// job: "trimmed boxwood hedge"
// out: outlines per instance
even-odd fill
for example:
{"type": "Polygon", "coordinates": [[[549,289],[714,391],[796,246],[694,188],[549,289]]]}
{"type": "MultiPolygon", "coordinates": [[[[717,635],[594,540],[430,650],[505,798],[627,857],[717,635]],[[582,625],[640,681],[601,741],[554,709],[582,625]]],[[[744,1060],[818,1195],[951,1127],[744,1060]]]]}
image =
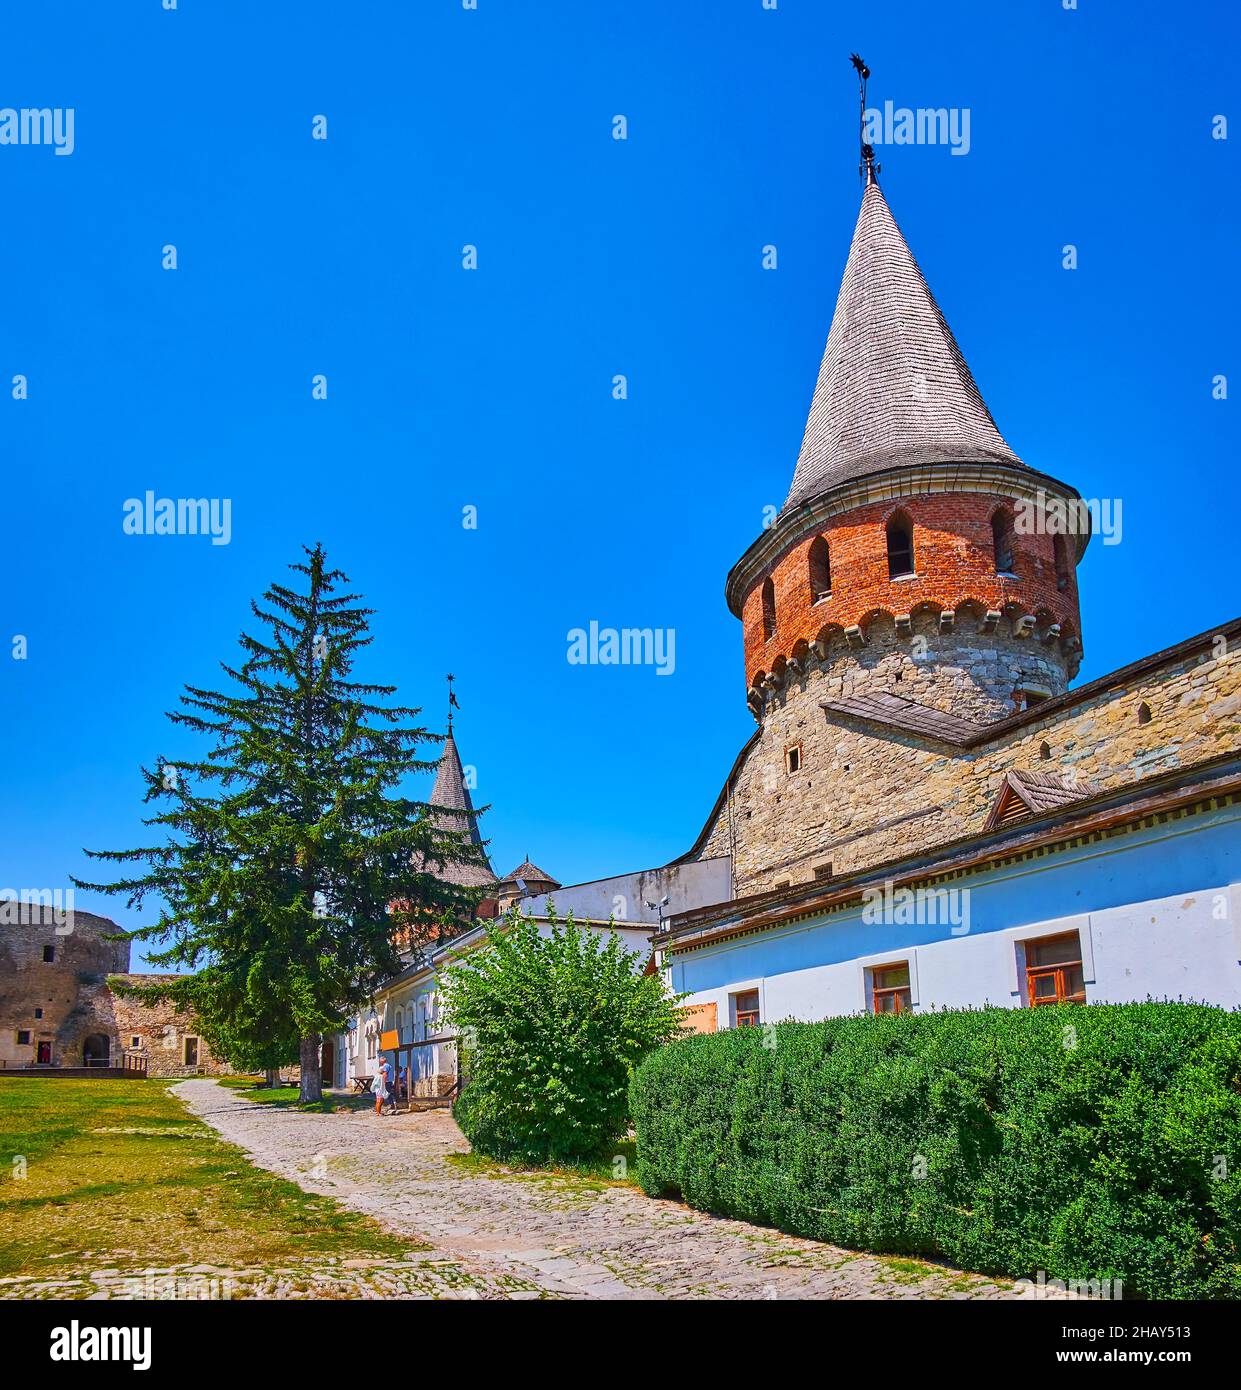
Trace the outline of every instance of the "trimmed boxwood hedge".
{"type": "Polygon", "coordinates": [[[781,1024],[684,1038],[648,1056],[634,1076],[631,1092],[640,1184],[650,1195],[679,1195],[698,1208],[859,1249],[940,1256],[963,1268],[1018,1277],[1122,1280],[1127,1297],[1241,1298],[1241,1014],[1188,1003],[1147,1003],[942,1012],[781,1024]]]}

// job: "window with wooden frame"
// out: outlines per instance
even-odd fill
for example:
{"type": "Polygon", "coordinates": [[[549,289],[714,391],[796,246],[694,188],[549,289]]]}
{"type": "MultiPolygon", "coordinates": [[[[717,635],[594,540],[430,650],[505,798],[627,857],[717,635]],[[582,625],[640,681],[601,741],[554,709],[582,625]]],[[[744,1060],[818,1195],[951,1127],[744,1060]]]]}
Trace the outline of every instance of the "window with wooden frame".
{"type": "Polygon", "coordinates": [[[1076,931],[1024,942],[1028,1004],[1032,1007],[1047,1004],[1086,1001],[1080,937],[1076,931]]]}
{"type": "Polygon", "coordinates": [[[738,1027],[759,1025],[760,1019],[759,990],[748,990],[731,996],[734,1026],[738,1027]]]}
{"type": "Polygon", "coordinates": [[[911,1000],[910,971],[908,962],[898,962],[873,968],[871,972],[872,986],[872,1007],[875,1014],[894,1014],[910,1012],[912,1007],[911,1000]]]}
{"type": "Polygon", "coordinates": [[[792,774],[798,772],[802,765],[802,743],[797,744],[786,747],[784,754],[785,759],[786,773],[792,774]]]}
{"type": "Polygon", "coordinates": [[[131,1050],[139,1050],[141,1047],[141,1039],[140,1035],[131,1035],[131,1050]]]}
{"type": "Polygon", "coordinates": [[[184,1066],[197,1066],[199,1061],[199,1039],[194,1036],[185,1036],[184,1041],[184,1066]]]}
{"type": "Polygon", "coordinates": [[[31,1041],[31,1035],[29,1030],[17,1030],[16,1039],[17,1046],[29,1046],[31,1041]]]}

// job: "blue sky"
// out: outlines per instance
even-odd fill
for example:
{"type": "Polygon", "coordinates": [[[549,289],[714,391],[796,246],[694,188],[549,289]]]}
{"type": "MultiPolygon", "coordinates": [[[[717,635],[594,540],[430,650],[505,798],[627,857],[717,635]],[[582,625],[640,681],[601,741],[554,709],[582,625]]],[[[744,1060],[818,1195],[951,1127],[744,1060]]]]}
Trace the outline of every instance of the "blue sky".
{"type": "MultiPolygon", "coordinates": [[[[80,849],[142,843],[139,765],[179,747],[164,717],[184,683],[214,683],[257,594],[318,539],[378,610],[369,668],[442,729],[444,672],[458,675],[460,750],[476,771],[496,868],[503,874],[526,855],[565,882],[667,862],[691,844],[752,721],[745,707],[740,626],[723,604],[723,578],[787,490],[859,200],[853,48],[872,65],[871,101],[970,109],[969,155],[933,146],[882,149],[884,191],[1006,437],[1029,464],[1123,505],[1123,543],[1090,547],[1081,571],[1086,680],[1236,615],[1239,584],[1227,525],[1238,513],[1236,402],[1211,399],[1217,373],[1241,392],[1237,239],[1241,19],[1224,4],[1043,3],[857,6],[730,0],[589,5],[562,0],[276,5],[147,1],[23,6],[6,15],[0,105],[74,107],[75,151],[0,146],[4,196],[0,424],[7,529],[0,634],[26,636],[28,659],[0,661],[5,771],[0,886],[58,887],[87,868],[80,849]],[[150,489],[160,496],[231,498],[232,542],[123,534],[123,502],[150,489]],[[675,628],[676,672],[568,664],[567,632],[589,624],[675,628]],[[1228,141],[1211,139],[1212,116],[1237,117],[1228,141]],[[464,244],[478,246],[479,269],[460,268],[464,244]],[[1079,269],[1060,268],[1065,243],[1078,246],[1079,269]],[[17,373],[29,378],[28,400],[9,398],[17,373]],[[761,269],[766,243],[778,246],[779,270],[761,269]],[[323,373],[329,398],[312,401],[311,377],[323,373]],[[629,399],[612,399],[614,374],[628,377],[629,399]],[[311,140],[314,116],[327,116],[328,140],[311,140]]],[[[120,901],[79,895],[78,904],[138,924],[120,901]]]]}

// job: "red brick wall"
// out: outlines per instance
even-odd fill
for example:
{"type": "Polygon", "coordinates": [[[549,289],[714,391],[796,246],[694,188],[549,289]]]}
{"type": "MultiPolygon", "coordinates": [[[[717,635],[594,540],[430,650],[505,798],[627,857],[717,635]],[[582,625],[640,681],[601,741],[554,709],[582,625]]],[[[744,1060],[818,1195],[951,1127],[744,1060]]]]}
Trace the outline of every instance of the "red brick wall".
{"type": "Polygon", "coordinates": [[[1075,542],[1068,537],[1069,583],[1063,592],[1057,588],[1053,537],[1049,534],[1012,534],[1016,579],[1002,579],[996,575],[991,519],[998,506],[1013,511],[1013,500],[993,495],[944,493],[865,505],[832,519],[824,530],[807,533],[791,545],[753,585],[742,605],[747,684],[794,654],[796,646],[815,640],[825,629],[864,626],[875,613],[910,614],[921,605],[954,610],[966,601],[1001,611],[1010,606],[1061,624],[1064,638],[1080,638],[1080,620],[1073,558],[1075,542]],[[903,511],[913,523],[915,579],[893,580],[888,577],[886,523],[896,511],[903,511]],[[830,543],[831,598],[816,604],[810,592],[808,548],[819,533],[830,543]],[[777,628],[769,641],[763,629],[761,589],[768,576],[775,586],[777,628]]]}

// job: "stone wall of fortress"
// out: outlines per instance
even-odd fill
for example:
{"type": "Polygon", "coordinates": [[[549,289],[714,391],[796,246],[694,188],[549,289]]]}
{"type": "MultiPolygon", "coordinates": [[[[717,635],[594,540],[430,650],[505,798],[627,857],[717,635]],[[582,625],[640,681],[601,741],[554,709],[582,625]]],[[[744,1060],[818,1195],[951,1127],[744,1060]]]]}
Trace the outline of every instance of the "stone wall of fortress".
{"type": "Polygon", "coordinates": [[[836,648],[768,700],[758,738],[746,754],[703,837],[687,858],[733,855],[735,894],[740,897],[815,878],[817,870],[838,876],[982,831],[1007,769],[1064,773],[1069,768],[1107,790],[1241,749],[1241,637],[1232,624],[1227,654],[1205,636],[1161,663],[1148,662],[1084,688],[1085,699],[1071,693],[1016,721],[1003,721],[993,739],[965,749],[822,710],[820,702],[876,690],[877,667],[890,667],[878,687],[927,700],[916,678],[892,684],[891,676],[911,659],[893,646],[875,661],[875,647],[884,648],[883,634],[860,655],[836,648]],[[801,744],[801,768],[786,771],[786,748],[801,744]],[[1139,718],[1142,705],[1149,709],[1149,722],[1139,718]]]}

